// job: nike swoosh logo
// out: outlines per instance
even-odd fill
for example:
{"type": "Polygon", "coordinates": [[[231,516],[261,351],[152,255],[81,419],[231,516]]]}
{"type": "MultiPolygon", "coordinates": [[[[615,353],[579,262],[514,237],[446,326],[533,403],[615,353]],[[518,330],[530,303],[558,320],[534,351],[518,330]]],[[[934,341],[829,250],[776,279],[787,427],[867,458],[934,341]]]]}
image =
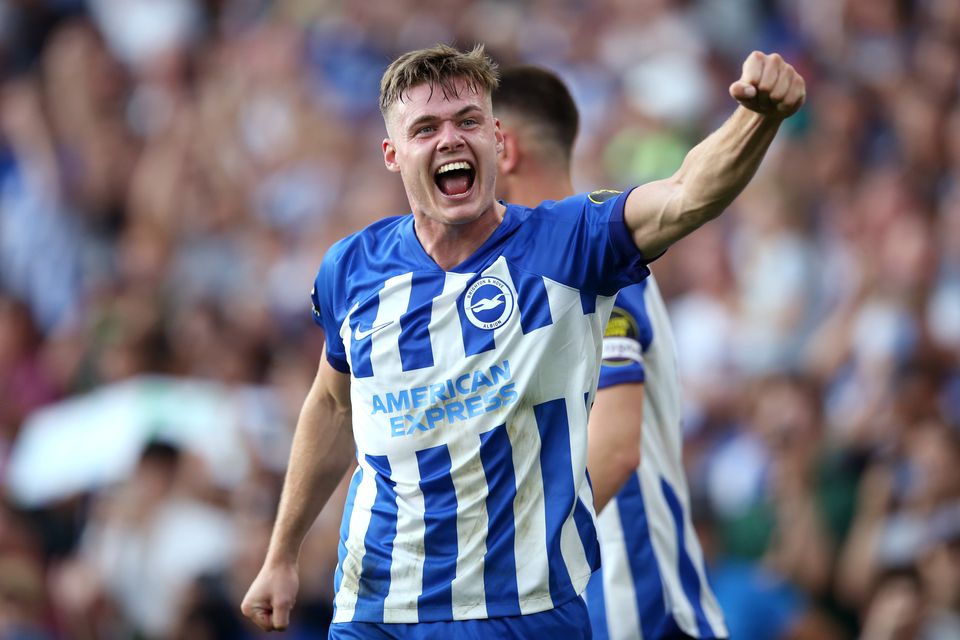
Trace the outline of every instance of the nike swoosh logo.
{"type": "Polygon", "coordinates": [[[353,338],[356,341],[360,341],[365,339],[377,332],[391,325],[394,321],[391,320],[382,324],[372,327],[368,330],[362,331],[359,326],[356,327],[353,338]]]}

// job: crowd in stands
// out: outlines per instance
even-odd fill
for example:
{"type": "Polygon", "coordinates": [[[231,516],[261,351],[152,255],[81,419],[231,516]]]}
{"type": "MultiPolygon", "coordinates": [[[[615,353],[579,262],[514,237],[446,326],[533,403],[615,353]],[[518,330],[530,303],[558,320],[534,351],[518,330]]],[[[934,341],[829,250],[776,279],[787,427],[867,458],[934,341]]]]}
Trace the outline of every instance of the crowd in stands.
{"type": "MultiPolygon", "coordinates": [[[[672,174],[688,149],[734,110],[726,89],[749,50],[778,51],[807,78],[808,103],[783,129],[753,183],[722,217],[681,242],[653,264],[674,324],[685,399],[685,461],[711,579],[734,639],[960,638],[960,3],[955,0],[349,0],[9,0],[0,6],[0,484],[0,639],[255,638],[256,630],[240,617],[239,602],[263,559],[297,411],[319,363],[324,336],[311,320],[309,292],[321,258],[332,242],[380,218],[409,211],[399,179],[385,170],[379,146],[385,132],[376,103],[380,73],[396,54],[443,41],[466,47],[481,41],[500,64],[535,63],[554,69],[570,84],[583,116],[573,171],[578,189],[621,188],[672,174]],[[196,430],[230,431],[242,444],[225,466],[212,463],[196,430]],[[70,447],[57,446],[56,429],[68,421],[83,428],[70,447]],[[118,452],[116,428],[137,434],[118,452]]],[[[301,561],[301,594],[289,633],[295,639],[322,633],[330,619],[340,509],[335,499],[311,531],[301,561]]]]}

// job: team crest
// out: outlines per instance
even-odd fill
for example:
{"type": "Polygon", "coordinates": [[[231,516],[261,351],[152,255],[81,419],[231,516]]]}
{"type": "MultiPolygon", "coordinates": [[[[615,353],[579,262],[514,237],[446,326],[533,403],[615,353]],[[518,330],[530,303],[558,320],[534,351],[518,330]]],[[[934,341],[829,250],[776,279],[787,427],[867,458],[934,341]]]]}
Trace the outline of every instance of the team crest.
{"type": "Polygon", "coordinates": [[[514,311],[515,303],[514,295],[510,288],[501,280],[495,277],[487,276],[479,279],[469,287],[464,298],[464,311],[469,322],[478,328],[486,330],[494,330],[504,325],[509,319],[514,311]]]}

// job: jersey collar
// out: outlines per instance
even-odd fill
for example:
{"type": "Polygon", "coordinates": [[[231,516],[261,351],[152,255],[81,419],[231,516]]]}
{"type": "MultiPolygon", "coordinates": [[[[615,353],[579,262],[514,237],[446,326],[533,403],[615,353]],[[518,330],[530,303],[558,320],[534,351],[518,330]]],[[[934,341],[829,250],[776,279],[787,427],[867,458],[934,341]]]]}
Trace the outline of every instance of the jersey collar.
{"type": "MultiPolygon", "coordinates": [[[[494,231],[474,253],[462,262],[447,271],[458,273],[476,273],[491,262],[490,258],[498,254],[503,241],[513,233],[519,224],[521,218],[517,214],[518,205],[509,204],[501,201],[506,207],[503,219],[494,231]]],[[[433,270],[442,270],[422,246],[416,235],[414,224],[414,216],[410,213],[402,228],[402,241],[407,253],[423,266],[433,270]]]]}

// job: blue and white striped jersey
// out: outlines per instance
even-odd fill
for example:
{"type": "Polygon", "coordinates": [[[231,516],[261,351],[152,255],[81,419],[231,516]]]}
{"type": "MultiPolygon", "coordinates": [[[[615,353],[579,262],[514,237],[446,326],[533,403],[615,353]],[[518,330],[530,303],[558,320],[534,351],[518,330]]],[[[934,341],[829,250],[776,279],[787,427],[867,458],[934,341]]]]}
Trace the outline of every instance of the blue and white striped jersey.
{"type": "Polygon", "coordinates": [[[597,518],[603,568],[591,578],[586,594],[595,639],[655,639],[675,637],[678,631],[695,638],[725,638],[728,634],[720,609],[705,576],[703,554],[691,520],[688,489],[682,464],[681,397],[674,342],[666,309],[655,281],[652,276],[619,292],[605,333],[599,389],[628,382],[644,382],[644,401],[640,466],[597,518]]]}
{"type": "Polygon", "coordinates": [[[586,423],[600,360],[603,332],[617,290],[646,277],[647,269],[623,222],[624,193],[596,192],[530,208],[508,205],[503,222],[473,256],[449,271],[442,271],[419,245],[412,215],[385,219],[335,244],[324,258],[314,287],[315,316],[326,332],[330,365],[351,375],[351,396],[358,465],[350,486],[341,531],[334,621],[403,622],[458,620],[534,613],[556,607],[581,593],[599,562],[591,491],[586,476],[586,423]]]}

